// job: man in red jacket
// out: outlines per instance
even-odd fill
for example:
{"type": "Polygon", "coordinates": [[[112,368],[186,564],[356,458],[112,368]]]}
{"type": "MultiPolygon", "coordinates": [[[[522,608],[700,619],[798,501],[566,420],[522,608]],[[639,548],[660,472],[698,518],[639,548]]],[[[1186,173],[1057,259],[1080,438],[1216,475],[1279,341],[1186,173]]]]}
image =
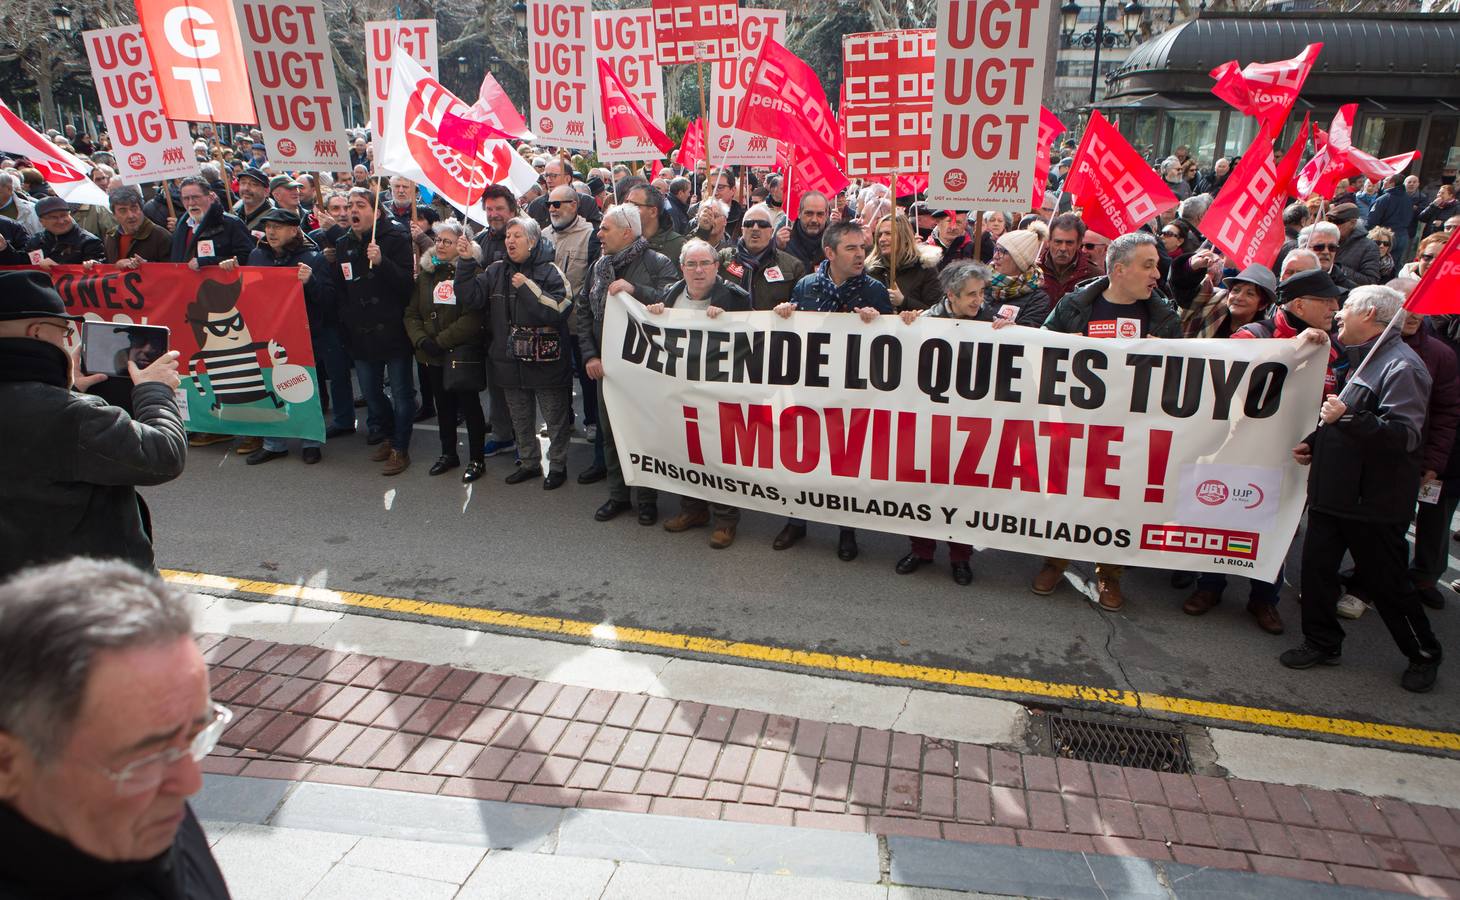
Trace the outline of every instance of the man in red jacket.
{"type": "Polygon", "coordinates": [[[1079,284],[1102,274],[1091,263],[1082,251],[1082,243],[1087,231],[1085,223],[1076,214],[1066,213],[1057,216],[1051,221],[1048,242],[1039,257],[1043,289],[1049,295],[1051,308],[1079,284]]]}

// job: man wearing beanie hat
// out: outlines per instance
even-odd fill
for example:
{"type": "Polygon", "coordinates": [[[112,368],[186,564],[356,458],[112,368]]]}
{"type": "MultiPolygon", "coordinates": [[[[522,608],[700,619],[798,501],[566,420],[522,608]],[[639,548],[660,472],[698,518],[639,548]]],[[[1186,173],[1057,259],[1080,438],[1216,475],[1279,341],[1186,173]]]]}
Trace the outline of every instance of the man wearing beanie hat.
{"type": "Polygon", "coordinates": [[[58,264],[78,264],[88,261],[105,261],[105,249],[101,238],[79,227],[71,215],[69,204],[62,198],[52,196],[41,199],[35,206],[43,231],[33,235],[25,248],[33,263],[47,269],[58,264]]]}
{"type": "Polygon", "coordinates": [[[270,177],[259,169],[251,166],[238,175],[238,191],[240,198],[233,206],[231,213],[242,220],[256,241],[264,237],[260,218],[275,206],[269,198],[270,177]]]}
{"type": "Polygon", "coordinates": [[[1360,211],[1356,203],[1337,203],[1328,210],[1327,221],[1338,227],[1339,235],[1338,247],[1335,257],[1335,266],[1342,266],[1342,272],[1356,285],[1376,284],[1382,280],[1381,256],[1376,244],[1368,238],[1366,228],[1359,223],[1360,211]]]}
{"type": "Polygon", "coordinates": [[[1043,276],[1043,287],[1053,303],[1057,303],[1078,285],[1098,276],[1102,273],[1094,268],[1082,252],[1082,244],[1087,228],[1083,220],[1070,212],[1056,216],[1050,223],[1048,242],[1039,259],[1039,266],[1043,276]]]}
{"type": "Polygon", "coordinates": [[[46,273],[37,271],[0,271],[0,412],[13,438],[0,443],[0,466],[17,476],[0,480],[0,578],[31,565],[78,555],[124,559],[146,570],[154,565],[147,509],[135,492],[136,485],[165,483],[181,473],[186,457],[184,426],[173,392],[179,386],[177,351],[166,353],[142,371],[129,363],[135,417],[84,391],[106,378],[101,375],[79,376],[68,348],[73,341],[71,326],[83,317],[69,314],[46,273]]]}
{"type": "Polygon", "coordinates": [[[1052,306],[1048,295],[1042,288],[1040,271],[1036,265],[1040,244],[1039,237],[1032,231],[1016,230],[1003,233],[997,241],[990,267],[994,274],[986,289],[985,303],[994,317],[1012,321],[1016,324],[1037,328],[1042,325],[1052,306]]]}

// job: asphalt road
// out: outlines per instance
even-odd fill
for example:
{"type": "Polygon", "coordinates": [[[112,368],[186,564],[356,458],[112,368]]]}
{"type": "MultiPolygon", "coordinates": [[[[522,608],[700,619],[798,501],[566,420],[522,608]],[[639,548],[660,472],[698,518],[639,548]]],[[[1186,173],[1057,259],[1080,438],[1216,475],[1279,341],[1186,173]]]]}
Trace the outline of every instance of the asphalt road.
{"type": "MultiPolygon", "coordinates": [[[[1127,606],[1117,615],[1102,612],[1069,584],[1042,598],[1026,588],[1040,561],[1000,550],[976,553],[972,586],[954,585],[943,560],[908,577],[892,569],[908,545],[901,536],[861,533],[861,557],[848,564],[835,557],[835,527],[813,525],[809,539],[784,553],[769,549],[782,521],[756,512],[744,515],[736,545],[722,552],[709,549],[706,529],[676,535],[638,525],[632,514],[598,524],[591,515],[608,494],[603,483],[544,492],[538,482],[504,485],[513,463],[502,456],[488,461],[488,475],[467,490],[455,472],[432,479],[426,474],[439,449],[435,430],[416,431],[412,468],[398,478],[381,477],[361,434],[328,444],[321,465],[303,466],[297,448],[286,458],[253,468],[223,445],[192,450],[186,474],[172,484],[143,491],[153,509],[160,567],[415,598],[1106,688],[1130,689],[1233,704],[1442,730],[1460,724],[1460,675],[1449,665],[1434,693],[1416,697],[1397,686],[1404,662],[1375,612],[1349,624],[1343,666],[1299,672],[1282,669],[1275,657],[1298,641],[1295,589],[1286,588],[1282,607],[1289,634],[1275,638],[1259,631],[1245,612],[1245,582],[1235,578],[1224,603],[1203,618],[1187,617],[1179,609],[1186,593],[1170,587],[1167,573],[1134,569],[1126,575],[1127,606]]],[[[1460,651],[1460,600],[1446,590],[1452,607],[1431,615],[1444,645],[1460,651]]],[[[570,453],[570,477],[590,464],[591,449],[579,440],[570,453]]],[[[676,511],[676,501],[661,497],[661,520],[676,511]]]]}

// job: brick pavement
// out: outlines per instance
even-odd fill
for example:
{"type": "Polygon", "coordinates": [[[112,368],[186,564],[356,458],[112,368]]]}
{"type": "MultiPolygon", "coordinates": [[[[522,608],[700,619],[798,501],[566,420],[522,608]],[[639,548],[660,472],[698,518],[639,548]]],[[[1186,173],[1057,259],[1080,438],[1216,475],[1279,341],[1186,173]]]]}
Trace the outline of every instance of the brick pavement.
{"type": "Polygon", "coordinates": [[[1184,776],[1024,754],[967,743],[714,706],[220,635],[201,636],[216,699],[232,708],[236,717],[204,769],[214,773],[321,782],[555,806],[597,808],[1139,857],[1430,896],[1460,898],[1460,811],[1349,793],[1203,776],[1184,776]]]}

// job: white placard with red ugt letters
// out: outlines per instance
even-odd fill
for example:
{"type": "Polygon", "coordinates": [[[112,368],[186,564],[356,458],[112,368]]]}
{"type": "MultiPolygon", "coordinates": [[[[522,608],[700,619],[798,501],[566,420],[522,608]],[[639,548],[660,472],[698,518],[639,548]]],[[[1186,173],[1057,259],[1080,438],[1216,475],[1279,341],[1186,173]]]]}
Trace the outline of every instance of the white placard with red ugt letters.
{"type": "Polygon", "coordinates": [[[740,10],[739,29],[739,59],[719,62],[712,67],[709,117],[710,123],[709,151],[714,164],[770,166],[776,163],[777,140],[735,128],[737,110],[749,84],[761,45],[768,37],[784,44],[786,37],[786,10],[748,9],[740,10]]]}
{"type": "Polygon", "coordinates": [[[593,147],[595,114],[597,103],[593,47],[591,0],[528,0],[528,49],[531,77],[529,125],[543,144],[554,147],[587,149],[593,147]]]}
{"type": "Polygon", "coordinates": [[[613,417],[617,449],[627,482],[777,515],[1044,556],[1172,570],[1226,572],[1271,581],[1286,556],[1304,506],[1307,470],[1292,461],[1289,450],[1311,431],[1328,351],[1295,341],[1096,339],[1030,328],[996,331],[987,323],[923,317],[910,326],[889,315],[867,324],[854,315],[800,312],[786,320],[765,312],[723,314],[717,318],[675,309],[656,316],[621,294],[609,298],[602,344],[605,400],[613,417]]]}
{"type": "Polygon", "coordinates": [[[387,127],[385,110],[389,97],[395,48],[399,44],[429,74],[434,75],[438,70],[438,48],[435,18],[415,20],[390,20],[366,22],[367,74],[371,107],[370,116],[373,138],[378,141],[385,133],[387,127]]]}
{"type": "Polygon", "coordinates": [[[120,176],[128,183],[150,182],[196,174],[197,164],[186,128],[166,118],[157,89],[154,73],[140,27],[134,25],[87,31],[82,35],[120,176]]]}
{"type": "Polygon", "coordinates": [[[861,177],[882,176],[895,172],[909,174],[929,172],[936,34],[930,29],[852,34],[843,37],[843,82],[840,121],[845,133],[846,174],[861,177]]]}
{"type": "MultiPolygon", "coordinates": [[[[608,61],[629,93],[660,130],[665,130],[664,94],[662,69],[655,61],[655,53],[652,12],[649,8],[593,12],[594,42],[597,58],[608,61]]],[[[616,141],[609,139],[606,124],[599,116],[595,132],[598,160],[606,162],[655,159],[663,156],[652,142],[640,137],[616,141]]]]}
{"type": "Polygon", "coordinates": [[[283,4],[266,0],[234,0],[238,26],[244,41],[244,55],[256,103],[255,107],[269,158],[278,169],[346,171],[350,168],[348,146],[343,137],[344,121],[323,4],[318,0],[299,0],[283,4]]]}
{"type": "Polygon", "coordinates": [[[999,210],[1014,213],[1027,211],[1035,168],[1049,19],[1056,4],[1048,0],[939,0],[931,157],[928,194],[929,206],[961,210],[999,210]]]}

